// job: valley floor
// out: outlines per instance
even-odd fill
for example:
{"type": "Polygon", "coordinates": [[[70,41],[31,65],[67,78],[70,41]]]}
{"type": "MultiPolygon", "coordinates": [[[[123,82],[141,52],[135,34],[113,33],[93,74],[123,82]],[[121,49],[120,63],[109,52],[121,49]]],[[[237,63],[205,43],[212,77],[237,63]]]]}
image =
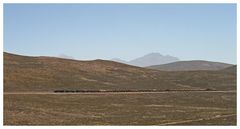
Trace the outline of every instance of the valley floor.
{"type": "Polygon", "coordinates": [[[23,93],[4,93],[4,125],[236,125],[236,91],[225,91],[219,92],[207,91],[205,92],[173,92],[151,93],[123,93],[119,94],[115,93],[91,93],[75,94],[68,93],[58,94],[47,92],[31,93],[27,92],[23,93]]]}

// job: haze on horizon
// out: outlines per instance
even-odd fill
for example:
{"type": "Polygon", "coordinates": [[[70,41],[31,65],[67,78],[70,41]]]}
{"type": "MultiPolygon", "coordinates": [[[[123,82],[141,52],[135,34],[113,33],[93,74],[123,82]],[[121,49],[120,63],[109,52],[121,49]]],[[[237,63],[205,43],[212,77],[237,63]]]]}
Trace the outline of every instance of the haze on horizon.
{"type": "Polygon", "coordinates": [[[4,51],[16,54],[38,56],[52,56],[65,55],[73,57],[75,59],[91,60],[92,59],[106,59],[119,58],[128,61],[153,52],[157,52],[163,55],[169,55],[177,57],[183,60],[204,60],[222,62],[236,64],[236,4],[4,4],[4,51]]]}

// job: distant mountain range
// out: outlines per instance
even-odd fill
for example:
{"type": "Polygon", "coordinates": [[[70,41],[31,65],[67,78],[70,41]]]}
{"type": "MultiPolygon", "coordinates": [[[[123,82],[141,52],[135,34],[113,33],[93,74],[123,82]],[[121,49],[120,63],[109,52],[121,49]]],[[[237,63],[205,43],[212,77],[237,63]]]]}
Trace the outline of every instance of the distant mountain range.
{"type": "Polygon", "coordinates": [[[141,57],[128,61],[125,61],[121,59],[117,58],[111,59],[116,62],[123,63],[135,66],[144,67],[153,65],[157,65],[170,63],[175,62],[180,60],[176,57],[175,57],[168,55],[165,56],[160,54],[161,53],[151,53],[146,55],[145,55],[141,57]]]}
{"type": "Polygon", "coordinates": [[[204,70],[219,70],[229,67],[234,66],[231,64],[229,64],[217,62],[206,61],[200,60],[195,60],[191,61],[180,61],[167,64],[159,65],[148,66],[147,68],[159,70],[166,71],[187,71],[204,70]]]}

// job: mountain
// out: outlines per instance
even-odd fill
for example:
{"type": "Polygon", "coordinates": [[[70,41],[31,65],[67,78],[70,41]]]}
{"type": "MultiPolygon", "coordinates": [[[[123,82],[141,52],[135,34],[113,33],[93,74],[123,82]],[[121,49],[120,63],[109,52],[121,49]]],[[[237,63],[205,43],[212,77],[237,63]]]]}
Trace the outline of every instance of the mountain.
{"type": "Polygon", "coordinates": [[[144,67],[154,65],[164,64],[178,61],[180,60],[176,57],[174,57],[167,55],[165,56],[158,53],[151,53],[146,55],[145,55],[142,57],[140,57],[136,59],[134,59],[130,61],[126,61],[116,58],[112,60],[114,61],[127,64],[135,66],[144,67]]]}
{"type": "Polygon", "coordinates": [[[219,70],[232,66],[231,64],[222,63],[218,62],[214,62],[198,60],[193,60],[195,61],[180,61],[167,64],[160,65],[156,65],[147,67],[147,68],[159,70],[166,71],[188,71],[205,70],[219,70]]]}
{"type": "Polygon", "coordinates": [[[63,54],[61,54],[57,57],[67,59],[75,59],[71,56],[70,56],[63,54]]]}
{"type": "Polygon", "coordinates": [[[179,60],[178,58],[167,55],[168,56],[164,56],[158,53],[152,53],[145,55],[142,57],[140,57],[136,59],[129,61],[129,64],[137,66],[144,67],[154,65],[164,64],[178,61],[179,60]]]}
{"type": "Polygon", "coordinates": [[[112,61],[102,60],[83,61],[51,57],[36,57],[16,55],[4,52],[4,92],[33,91],[49,91],[71,89],[92,89],[90,90],[98,89],[113,90],[124,89],[157,89],[161,90],[174,89],[205,89],[209,88],[221,90],[232,90],[236,89],[236,74],[227,74],[226,72],[216,71],[189,71],[171,72],[155,70],[128,65],[112,61]]]}
{"type": "Polygon", "coordinates": [[[128,62],[118,58],[114,58],[110,60],[121,63],[128,64],[128,62]]]}

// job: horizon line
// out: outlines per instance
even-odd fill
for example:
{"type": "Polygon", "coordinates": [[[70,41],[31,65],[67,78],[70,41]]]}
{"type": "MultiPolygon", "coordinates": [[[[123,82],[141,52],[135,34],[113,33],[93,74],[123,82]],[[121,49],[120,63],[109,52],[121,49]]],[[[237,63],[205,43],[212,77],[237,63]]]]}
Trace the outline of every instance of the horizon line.
{"type": "MultiPolygon", "coordinates": [[[[39,56],[28,55],[18,54],[9,52],[3,51],[3,55],[5,53],[14,55],[18,56],[33,57],[43,57],[56,58],[68,60],[83,61],[93,61],[100,60],[111,61],[124,64],[128,64],[126,63],[118,62],[111,59],[104,59],[100,58],[92,59],[78,59],[74,58],[70,59],[71,58],[65,58],[57,56],[50,56],[52,55],[45,56],[37,55],[39,56]]],[[[194,59],[196,60],[190,59],[192,60],[181,60],[173,62],[172,63],[178,62],[191,61],[205,61],[209,62],[222,63],[233,65],[237,65],[237,62],[236,64],[234,63],[230,63],[218,61],[205,60],[201,59],[194,59]]],[[[171,63],[167,63],[165,64],[169,64],[171,63]]],[[[159,64],[162,65],[164,64],[159,64]]],[[[118,59],[120,59],[119,57],[118,59]]],[[[127,62],[129,62],[128,60],[127,62]]]]}

